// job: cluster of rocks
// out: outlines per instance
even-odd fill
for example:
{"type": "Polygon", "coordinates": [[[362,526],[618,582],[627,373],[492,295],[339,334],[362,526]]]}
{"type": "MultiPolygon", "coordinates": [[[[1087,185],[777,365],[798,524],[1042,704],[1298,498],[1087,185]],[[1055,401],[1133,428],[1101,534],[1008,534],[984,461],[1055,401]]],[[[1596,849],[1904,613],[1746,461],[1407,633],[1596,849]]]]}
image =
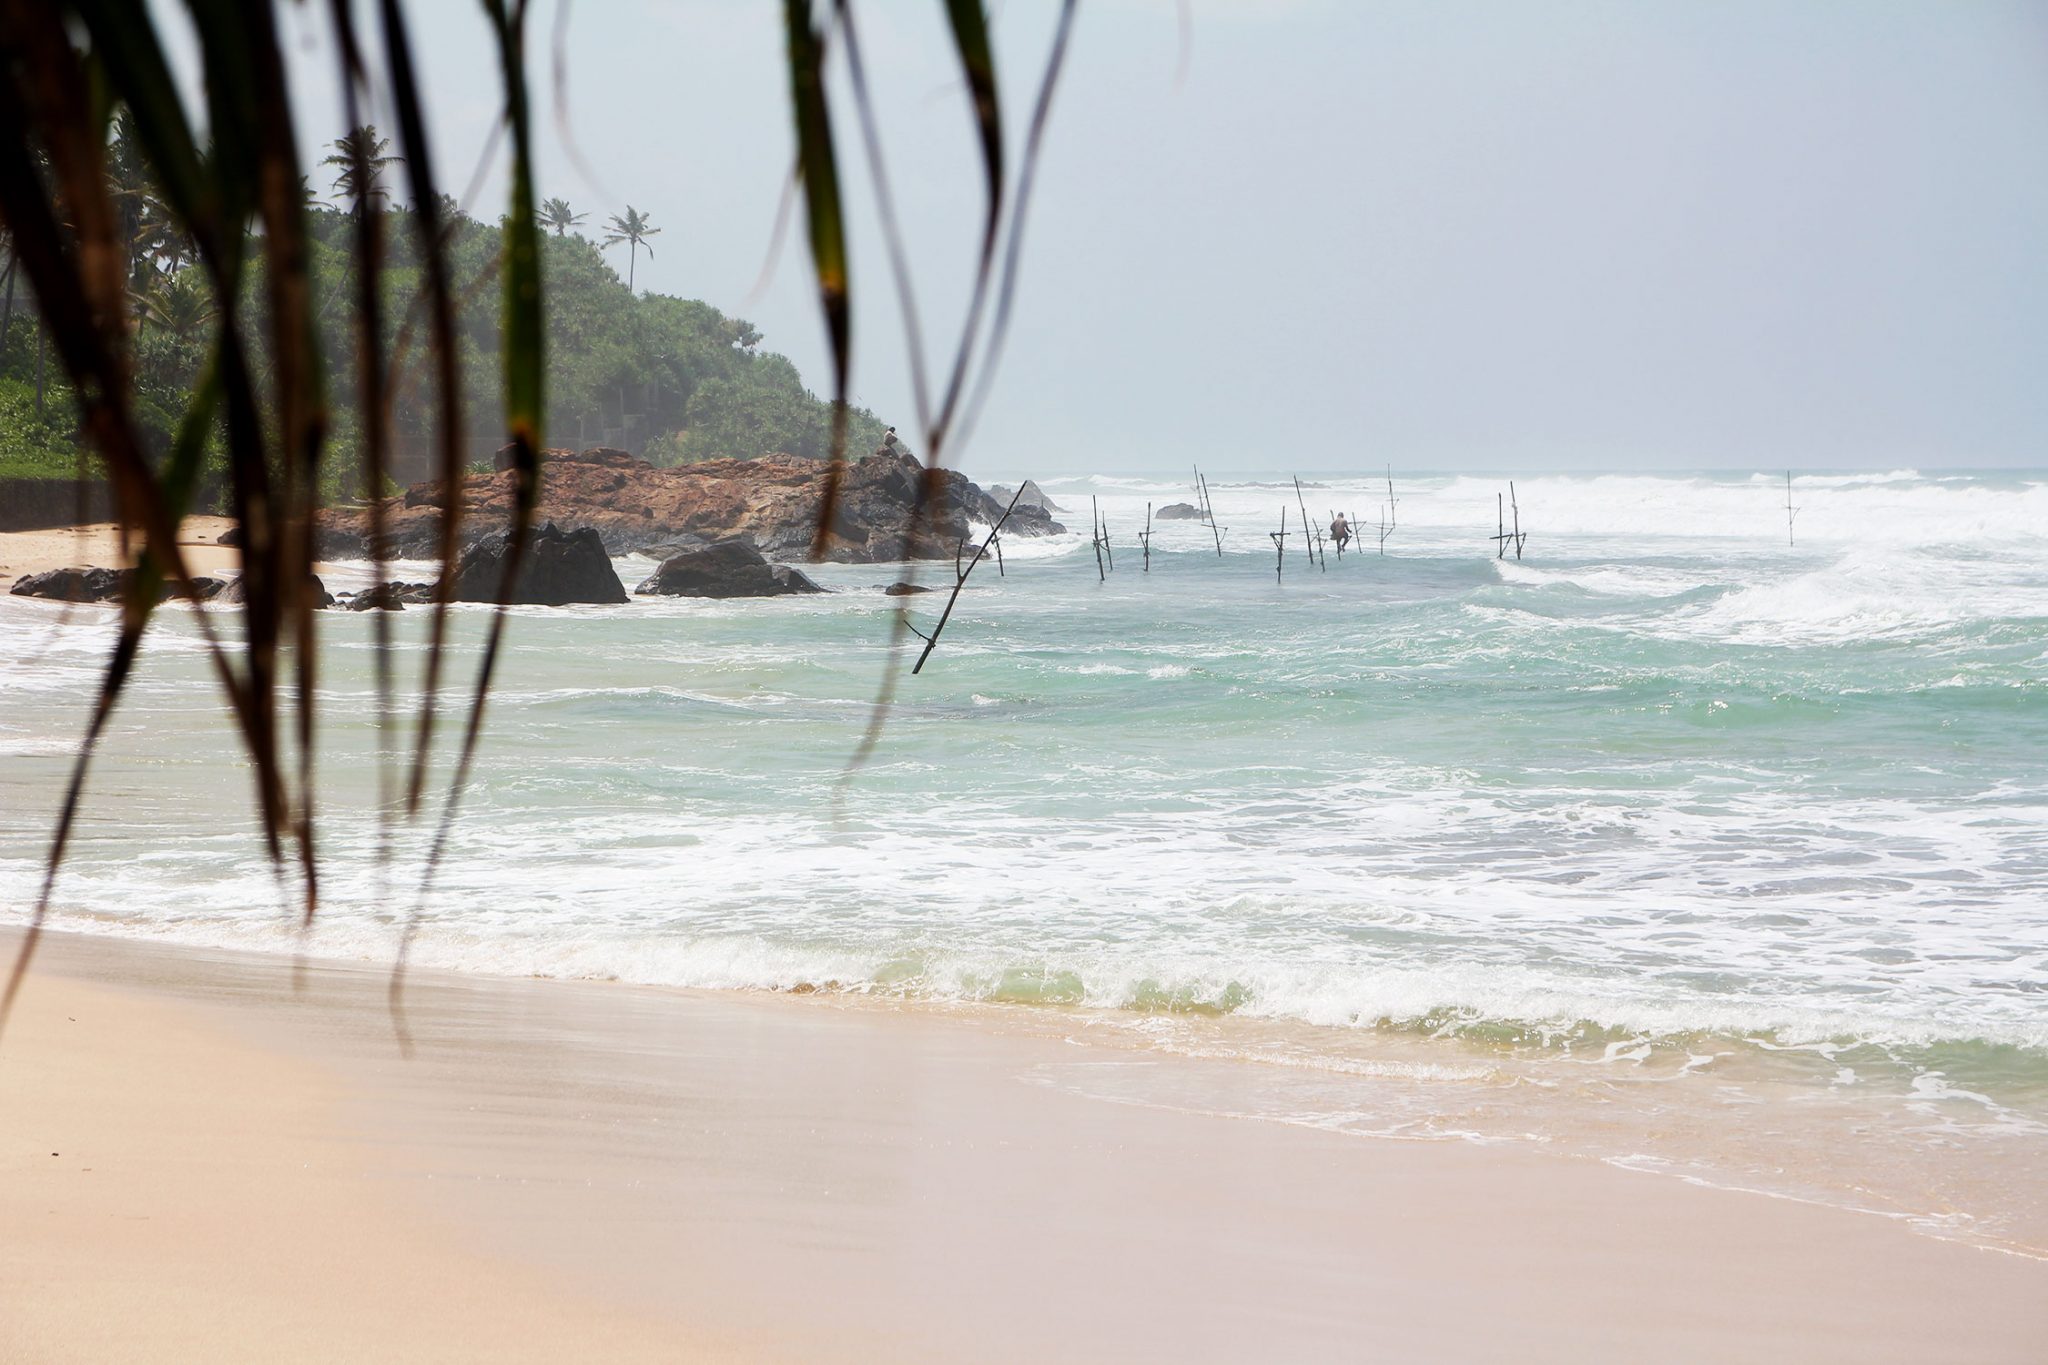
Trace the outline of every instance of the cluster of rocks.
{"type": "MultiPolygon", "coordinates": [[[[834,562],[884,562],[916,558],[953,559],[973,523],[994,524],[1009,510],[1006,533],[1061,534],[1051,501],[1027,480],[1013,507],[953,471],[933,471],[894,447],[844,466],[830,517],[818,533],[831,470],[824,462],[785,454],[659,469],[624,452],[601,448],[581,452],[551,451],[540,511],[546,519],[532,532],[509,601],[519,605],[622,604],[631,600],[611,561],[614,556],[638,552],[659,562],[633,594],[721,598],[819,593],[825,590],[795,567],[771,562],[770,555],[819,555],[834,562]],[[921,491],[930,503],[923,519],[916,513],[921,491]]],[[[454,490],[464,509],[462,545],[448,597],[459,602],[497,601],[509,547],[508,523],[513,505],[513,473],[471,474],[454,490]]],[[[418,484],[382,504],[386,560],[437,559],[449,491],[439,482],[418,484]]],[[[70,568],[25,576],[11,593],[79,602],[118,602],[130,589],[132,569],[70,568]]],[[[389,581],[335,597],[314,579],[314,604],[357,611],[396,610],[437,600],[439,583],[389,581]]],[[[369,559],[370,508],[323,511],[315,528],[320,559],[369,559]]],[[[242,601],[240,579],[196,578],[191,597],[228,603],[242,601]]],[[[900,595],[927,590],[901,581],[884,590],[900,595]]],[[[240,544],[238,529],[221,535],[221,544],[240,544]]]]}
{"type": "MultiPolygon", "coordinates": [[[[721,598],[756,597],[822,593],[826,590],[792,566],[772,563],[747,539],[736,537],[701,545],[666,547],[657,569],[634,589],[635,594],[721,598]]],[[[592,527],[567,532],[548,522],[532,532],[509,601],[518,605],[624,604],[630,600],[598,533],[592,527]]],[[[13,594],[79,602],[116,602],[130,590],[134,569],[64,568],[24,577],[11,588],[13,594]]],[[[465,552],[455,571],[451,601],[496,602],[509,548],[509,536],[502,533],[478,541],[465,552]]],[[[438,583],[389,581],[333,597],[316,577],[312,582],[315,605],[356,611],[396,610],[437,600],[438,583]]],[[[195,578],[195,598],[232,603],[244,600],[240,579],[195,578]]]]}
{"type": "Polygon", "coordinates": [[[1208,518],[1202,509],[1192,504],[1176,503],[1162,507],[1155,514],[1158,520],[1193,520],[1206,522],[1208,518]]]}
{"type": "MultiPolygon", "coordinates": [[[[74,603],[115,603],[125,598],[131,590],[136,570],[132,568],[68,567],[21,576],[9,589],[11,595],[43,598],[74,603]]],[[[242,604],[246,599],[241,579],[198,575],[191,580],[191,593],[185,593],[175,584],[160,585],[158,601],[182,597],[225,604],[242,604]]],[[[317,577],[308,578],[313,607],[320,610],[335,605],[335,599],[317,577]]]]}
{"type": "MultiPolygon", "coordinates": [[[[1007,505],[953,470],[928,471],[913,455],[888,449],[842,466],[829,523],[818,533],[833,469],[824,461],[783,454],[657,468],[619,449],[598,448],[580,452],[548,451],[538,515],[562,526],[594,530],[610,555],[697,547],[742,538],[767,555],[809,555],[816,539],[820,558],[833,562],[862,563],[924,558],[950,559],[972,523],[993,524],[1007,505]],[[922,520],[916,510],[922,484],[930,503],[922,520]]],[[[509,523],[516,475],[504,471],[468,475],[451,491],[438,482],[418,484],[382,504],[386,558],[435,558],[450,496],[460,499],[466,545],[509,523]]],[[[321,558],[368,558],[369,508],[323,511],[317,526],[321,558]]],[[[1045,504],[1020,500],[1005,529],[1015,535],[1063,533],[1045,504]]]]}

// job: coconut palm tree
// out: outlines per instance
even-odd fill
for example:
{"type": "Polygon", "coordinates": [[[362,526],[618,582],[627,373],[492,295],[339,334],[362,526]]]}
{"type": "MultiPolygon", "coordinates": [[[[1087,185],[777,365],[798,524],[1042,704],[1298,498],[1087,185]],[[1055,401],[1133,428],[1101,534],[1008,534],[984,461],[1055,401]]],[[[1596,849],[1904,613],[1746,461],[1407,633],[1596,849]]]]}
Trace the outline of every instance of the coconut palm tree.
{"type": "Polygon", "coordinates": [[[541,205],[536,216],[541,227],[553,229],[558,237],[564,235],[567,230],[580,226],[587,214],[572,213],[569,203],[561,198],[550,198],[541,205]]]}
{"type": "Polygon", "coordinates": [[[143,298],[143,314],[148,321],[167,330],[181,343],[189,342],[195,334],[212,322],[218,314],[214,300],[201,271],[186,269],[165,277],[143,298]]]}
{"type": "Polygon", "coordinates": [[[382,209],[388,197],[381,185],[381,174],[385,167],[402,162],[403,158],[387,154],[388,140],[378,136],[374,125],[364,124],[330,143],[335,152],[322,159],[321,165],[336,166],[335,193],[350,205],[350,213],[359,217],[367,207],[382,209]],[[367,184],[358,184],[358,162],[367,169],[367,184]]]}
{"type": "Polygon", "coordinates": [[[652,249],[645,239],[658,234],[661,230],[652,226],[650,219],[629,205],[623,216],[615,215],[610,219],[610,233],[600,245],[607,247],[623,242],[629,243],[629,292],[634,288],[634,269],[637,259],[637,250],[645,246],[652,258],[652,249]]]}

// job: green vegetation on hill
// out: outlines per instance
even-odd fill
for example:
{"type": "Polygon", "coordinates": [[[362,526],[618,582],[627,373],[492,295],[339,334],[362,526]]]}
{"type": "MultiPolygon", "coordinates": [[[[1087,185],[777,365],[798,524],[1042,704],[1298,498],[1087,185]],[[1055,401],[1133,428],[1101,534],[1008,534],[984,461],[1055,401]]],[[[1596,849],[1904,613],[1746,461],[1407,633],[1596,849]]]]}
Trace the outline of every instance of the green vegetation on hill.
{"type": "MultiPolygon", "coordinates": [[[[548,392],[545,444],[559,447],[618,446],[661,464],[782,451],[822,459],[831,453],[831,404],[811,392],[787,357],[760,349],[759,331],[701,301],[631,291],[601,247],[573,230],[583,216],[552,200],[559,209],[543,238],[548,392]]],[[[436,405],[417,215],[389,202],[382,186],[357,195],[346,157],[338,155],[341,209],[319,202],[308,187],[313,280],[330,415],[332,496],[363,493],[345,481],[359,465],[357,234],[371,212],[383,230],[383,346],[393,383],[391,428],[394,469],[402,480],[426,476],[434,449],[436,405]]],[[[220,312],[188,245],[167,227],[122,119],[117,119],[107,161],[129,242],[135,398],[147,440],[163,452],[209,353],[220,312]]],[[[461,387],[464,463],[485,462],[502,439],[500,228],[464,215],[444,199],[461,387]]],[[[36,419],[37,321],[33,301],[20,292],[0,355],[0,477],[70,477],[76,472],[74,401],[54,352],[45,356],[43,418],[36,419]]],[[[884,426],[871,413],[857,409],[849,418],[848,451],[862,454],[879,444],[884,426]]],[[[252,338],[261,334],[264,289],[260,259],[243,302],[252,338]]],[[[655,230],[642,215],[632,214],[637,239],[625,241],[630,254],[644,252],[655,230]]],[[[383,141],[367,128],[358,132],[381,154],[383,141]]]]}
{"type": "Polygon", "coordinates": [[[46,394],[44,419],[37,419],[33,383],[0,376],[0,479],[27,478],[74,478],[79,472],[74,436],[73,410],[69,407],[69,389],[54,401],[46,394]]]}

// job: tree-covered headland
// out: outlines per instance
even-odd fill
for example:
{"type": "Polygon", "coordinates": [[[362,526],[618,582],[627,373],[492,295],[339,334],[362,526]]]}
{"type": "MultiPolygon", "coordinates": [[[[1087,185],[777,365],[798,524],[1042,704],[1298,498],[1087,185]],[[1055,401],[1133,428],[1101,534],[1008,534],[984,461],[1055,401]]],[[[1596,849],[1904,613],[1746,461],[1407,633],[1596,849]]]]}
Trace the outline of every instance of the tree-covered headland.
{"type": "MultiPolygon", "coordinates": [[[[779,452],[826,458],[833,439],[831,405],[808,390],[792,361],[762,347],[758,330],[702,301],[633,290],[623,276],[660,230],[630,206],[592,240],[580,230],[586,216],[557,198],[543,211],[547,444],[556,447],[618,446],[660,465],[779,452]]],[[[376,129],[363,128],[338,141],[322,170],[331,183],[305,186],[316,322],[332,431],[329,497],[352,498],[362,436],[358,397],[361,303],[355,244],[374,214],[383,245],[379,298],[389,387],[393,474],[399,482],[428,477],[437,415],[427,354],[419,216],[391,192],[403,180],[376,129]],[[355,184],[358,155],[371,169],[369,184],[355,184]]],[[[204,273],[153,189],[126,116],[115,119],[106,160],[126,259],[136,412],[153,451],[165,452],[210,354],[219,312],[204,273]]],[[[1,266],[0,477],[70,478],[78,472],[77,406],[9,249],[1,266]]],[[[471,464],[485,463],[502,442],[502,230],[442,200],[445,250],[454,290],[464,453],[471,464]]],[[[862,454],[879,443],[884,426],[868,411],[850,416],[847,449],[862,454]]],[[[242,312],[260,324],[264,297],[260,253],[256,250],[242,312]]]]}

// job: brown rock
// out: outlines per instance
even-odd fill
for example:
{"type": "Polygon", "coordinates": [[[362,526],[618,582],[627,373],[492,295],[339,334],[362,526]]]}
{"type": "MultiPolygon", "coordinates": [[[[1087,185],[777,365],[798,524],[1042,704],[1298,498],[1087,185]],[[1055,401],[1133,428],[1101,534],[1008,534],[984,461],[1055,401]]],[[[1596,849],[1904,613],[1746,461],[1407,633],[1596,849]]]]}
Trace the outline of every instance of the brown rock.
{"type": "MultiPolygon", "coordinates": [[[[595,529],[609,553],[622,554],[669,542],[714,541],[742,536],[767,555],[809,555],[831,472],[826,462],[783,454],[658,469],[622,451],[601,448],[583,452],[548,451],[538,515],[564,528],[595,529]]],[[[927,471],[908,454],[882,453],[842,466],[838,498],[819,556],[834,562],[880,562],[908,558],[951,558],[973,521],[988,524],[1002,515],[1003,507],[962,475],[948,470],[929,476],[931,503],[921,524],[913,527],[915,505],[927,471]]],[[[389,557],[430,559],[437,551],[445,498],[437,485],[421,485],[385,503],[389,557]]],[[[468,475],[459,487],[466,543],[508,526],[513,502],[514,474],[468,475]]],[[[321,554],[330,558],[365,557],[368,520],[366,509],[323,512],[319,525],[321,554]]],[[[1015,535],[1051,534],[1064,530],[1042,510],[1019,505],[1004,530],[1015,535]]]]}

